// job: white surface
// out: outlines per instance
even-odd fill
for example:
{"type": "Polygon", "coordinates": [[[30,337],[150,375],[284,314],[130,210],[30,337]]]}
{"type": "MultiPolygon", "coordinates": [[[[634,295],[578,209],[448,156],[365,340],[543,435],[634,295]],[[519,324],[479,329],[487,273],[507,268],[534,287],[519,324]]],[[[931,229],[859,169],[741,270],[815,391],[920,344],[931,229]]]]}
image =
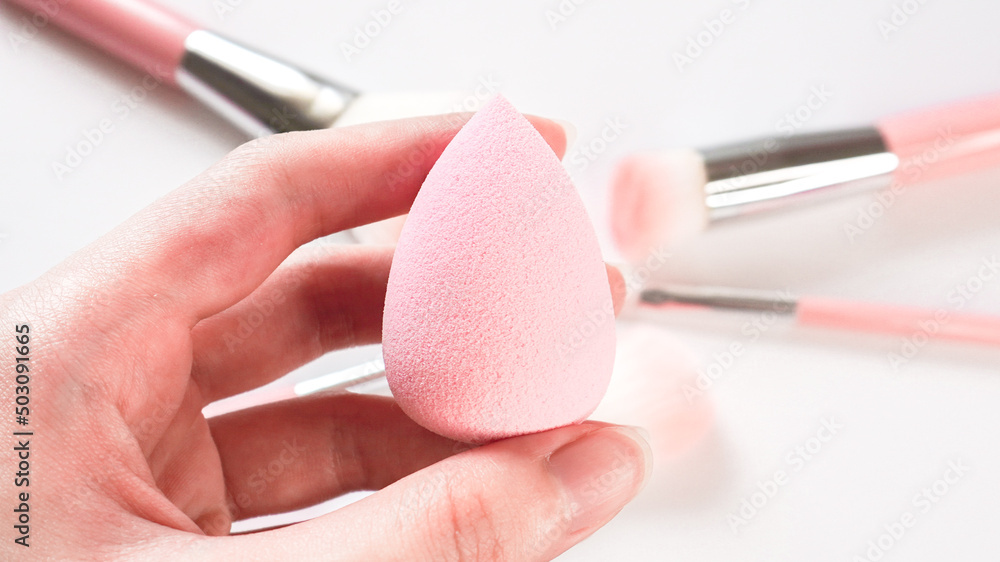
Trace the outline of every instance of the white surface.
{"type": "MultiPolygon", "coordinates": [[[[351,85],[370,90],[472,89],[490,79],[522,110],[570,120],[579,127],[577,147],[588,144],[616,119],[626,128],[593,162],[572,150],[566,162],[604,232],[604,187],[615,159],[635,149],[695,145],[776,133],[784,114],[807,102],[812,88],[824,88],[832,94],[802,130],[864,123],[885,113],[1000,89],[1000,4],[970,1],[901,2],[920,9],[886,41],[877,23],[890,17],[895,2],[862,0],[818,3],[790,0],[585,2],[553,30],[545,16],[561,2],[402,2],[404,9],[361,53],[348,62],[339,47],[386,2],[171,0],[166,3],[216,29],[351,85]],[[736,19],[681,73],[671,57],[726,8],[736,19]]],[[[564,556],[563,560],[855,560],[905,511],[914,511],[915,521],[882,560],[997,560],[1000,486],[1000,351],[953,344],[930,344],[896,370],[887,360],[902,340],[773,327],[754,341],[741,327],[756,316],[691,313],[672,317],[676,331],[708,368],[734,340],[747,349],[710,387],[719,417],[712,437],[684,458],[659,465],[650,487],[609,526],[564,556]],[[726,518],[779,468],[791,473],[787,483],[735,534],[726,518]],[[926,514],[910,501],[942,475],[955,458],[971,468],[926,514]],[[844,428],[798,471],[785,458],[832,417],[844,428]]],[[[125,114],[119,103],[143,78],[49,28],[15,49],[9,41],[22,16],[6,7],[0,11],[3,184],[0,188],[0,291],[27,282],[153,200],[198,173],[241,141],[239,134],[177,93],[160,86],[125,114]],[[75,170],[58,180],[51,165],[104,118],[115,128],[75,170]]],[[[987,173],[909,191],[853,243],[842,230],[872,201],[865,197],[760,222],[724,227],[677,251],[656,274],[677,281],[739,285],[949,308],[952,288],[975,278],[980,261],[1000,252],[998,173],[987,173]]],[[[1000,276],[989,280],[964,309],[1000,314],[1000,276]]],[[[301,379],[358,359],[333,355],[294,374],[301,379]]]]}

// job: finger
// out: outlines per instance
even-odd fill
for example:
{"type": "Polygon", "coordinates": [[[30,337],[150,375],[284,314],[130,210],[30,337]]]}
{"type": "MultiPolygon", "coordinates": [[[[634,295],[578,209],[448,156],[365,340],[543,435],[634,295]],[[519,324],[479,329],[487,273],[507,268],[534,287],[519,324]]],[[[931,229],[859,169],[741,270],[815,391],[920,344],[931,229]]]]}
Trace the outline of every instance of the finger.
{"type": "MultiPolygon", "coordinates": [[[[259,387],[332,350],[379,342],[382,329],[382,312],[392,255],[392,248],[327,246],[319,248],[305,248],[295,254],[247,298],[236,305],[197,324],[191,332],[194,340],[192,378],[198,385],[206,404],[259,387]]],[[[625,298],[624,281],[619,271],[608,264],[607,270],[617,315],[625,298]]]]}
{"type": "Polygon", "coordinates": [[[627,295],[627,286],[623,275],[620,270],[610,264],[606,264],[607,272],[612,295],[614,315],[618,316],[623,309],[627,295]]]}
{"type": "Polygon", "coordinates": [[[236,558],[251,552],[266,559],[281,555],[298,559],[328,558],[335,551],[338,558],[350,560],[550,560],[606,523],[637,493],[650,469],[648,444],[631,429],[586,423],[498,442],[456,455],[411,475],[358,502],[324,516],[294,526],[215,542],[216,556],[236,558]]]}
{"type": "Polygon", "coordinates": [[[192,379],[199,385],[205,404],[259,387],[332,350],[379,342],[381,334],[382,313],[393,248],[353,246],[325,246],[297,252],[248,297],[233,307],[200,322],[192,329],[193,349],[192,379]]]}
{"type": "Polygon", "coordinates": [[[201,413],[200,400],[197,389],[188,384],[182,403],[176,408],[160,404],[149,411],[143,421],[139,423],[134,435],[147,461],[150,473],[156,484],[156,490],[184,513],[206,534],[219,535],[229,533],[229,523],[221,524],[219,516],[226,504],[224,492],[219,485],[223,475],[218,460],[217,449],[209,431],[209,424],[201,413]]]}
{"type": "Polygon", "coordinates": [[[546,141],[559,159],[562,159],[568,146],[568,135],[566,129],[557,122],[539,116],[529,115],[525,115],[526,118],[541,135],[546,141]]]}
{"type": "MultiPolygon", "coordinates": [[[[183,319],[190,324],[225,309],[249,294],[299,245],[323,235],[406,212],[429,169],[470,115],[452,114],[266,137],[243,145],[200,176],[140,212],[76,259],[77,269],[98,278],[111,279],[122,296],[136,305],[131,314],[140,315],[147,310],[183,319]]],[[[533,121],[559,151],[566,143],[559,125],[534,117],[533,121]]]]}
{"type": "Polygon", "coordinates": [[[229,499],[228,511],[233,520],[303,508],[351,491],[378,489],[467,447],[423,429],[405,415],[393,400],[384,397],[344,393],[319,395],[275,403],[210,419],[211,431],[219,452],[229,499]]]}

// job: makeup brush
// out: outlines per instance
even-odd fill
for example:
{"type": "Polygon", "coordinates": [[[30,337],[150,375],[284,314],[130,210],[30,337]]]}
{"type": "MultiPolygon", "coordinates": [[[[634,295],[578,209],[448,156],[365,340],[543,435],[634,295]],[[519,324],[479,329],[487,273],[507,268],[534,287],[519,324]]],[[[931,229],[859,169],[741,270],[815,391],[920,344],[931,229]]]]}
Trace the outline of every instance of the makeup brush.
{"type": "Polygon", "coordinates": [[[768,292],[745,289],[712,287],[668,286],[648,287],[639,294],[640,305],[648,307],[691,306],[728,309],[764,311],[782,315],[793,316],[798,324],[845,330],[912,336],[922,332],[928,337],[1000,346],[1000,317],[958,313],[946,309],[932,310],[915,307],[871,303],[820,297],[795,297],[768,292]]]}
{"type": "Polygon", "coordinates": [[[645,322],[628,322],[617,325],[617,345],[614,369],[607,392],[590,419],[604,422],[641,427],[647,430],[657,463],[677,460],[704,439],[713,427],[715,415],[712,397],[698,389],[699,359],[672,331],[662,326],[645,322]]]}
{"type": "Polygon", "coordinates": [[[616,244],[626,257],[636,261],[652,250],[689,237],[722,220],[829,196],[890,187],[894,192],[909,184],[964,173],[1000,163],[1000,94],[885,118],[870,127],[768,138],[701,150],[685,149],[644,152],[627,157],[618,165],[611,187],[611,227],[616,244]]]}
{"type": "MultiPolygon", "coordinates": [[[[32,12],[37,17],[52,22],[91,44],[145,72],[154,79],[184,91],[253,138],[275,133],[344,126],[410,117],[476,110],[486,96],[482,93],[446,92],[361,93],[218,35],[147,0],[80,0],[53,2],[49,0],[5,0],[32,12]]],[[[397,217],[347,230],[355,243],[382,244],[397,236],[403,217],[397,217]]],[[[479,88],[491,93],[492,84],[483,82],[479,88]]]]}
{"type": "Polygon", "coordinates": [[[463,106],[463,102],[479,100],[456,92],[428,92],[364,94],[232,41],[146,0],[80,0],[53,2],[49,0],[7,0],[62,28],[166,84],[181,89],[251,136],[291,131],[317,129],[414,116],[477,109],[463,106]]]}
{"type": "Polygon", "coordinates": [[[322,391],[344,391],[383,378],[385,374],[385,366],[382,359],[378,358],[347,368],[290,385],[281,386],[263,391],[252,391],[213,402],[204,408],[203,412],[206,417],[212,417],[269,403],[305,396],[322,391]]]}

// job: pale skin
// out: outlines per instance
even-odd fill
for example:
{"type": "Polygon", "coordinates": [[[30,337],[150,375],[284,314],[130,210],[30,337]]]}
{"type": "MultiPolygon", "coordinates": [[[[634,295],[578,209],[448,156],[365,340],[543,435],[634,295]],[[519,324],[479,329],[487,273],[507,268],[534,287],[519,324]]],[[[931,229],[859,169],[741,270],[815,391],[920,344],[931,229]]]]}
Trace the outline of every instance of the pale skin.
{"type": "MultiPolygon", "coordinates": [[[[15,487],[15,416],[3,415],[8,437],[0,461],[3,558],[233,560],[550,560],[609,521],[638,491],[649,471],[649,448],[632,429],[588,422],[473,448],[433,434],[408,419],[390,398],[349,394],[320,394],[208,419],[200,413],[205,404],[261,386],[330,350],[378,341],[392,248],[315,246],[296,249],[319,236],[406,212],[430,166],[469,116],[453,115],[272,137],[246,144],[204,173],[158,201],[32,283],[0,296],[0,369],[4,370],[0,405],[14,406],[15,327],[30,327],[30,486],[15,487]],[[305,507],[353,490],[380,490],[362,501],[305,523],[247,535],[229,535],[232,521],[305,507]],[[21,492],[30,492],[30,548],[17,544],[12,511],[21,492]],[[248,334],[237,327],[255,312],[266,319],[248,334]]],[[[558,155],[565,151],[565,135],[557,123],[530,118],[558,155]]],[[[623,294],[621,275],[608,269],[618,305],[623,294]]]]}

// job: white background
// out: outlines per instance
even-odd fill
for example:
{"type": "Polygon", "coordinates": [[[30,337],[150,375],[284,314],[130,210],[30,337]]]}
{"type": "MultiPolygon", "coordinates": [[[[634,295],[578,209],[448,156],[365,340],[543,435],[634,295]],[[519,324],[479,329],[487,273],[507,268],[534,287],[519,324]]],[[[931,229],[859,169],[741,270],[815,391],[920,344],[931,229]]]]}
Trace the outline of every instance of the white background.
{"type": "MultiPolygon", "coordinates": [[[[882,115],[1000,89],[1000,5],[988,2],[927,0],[907,3],[917,11],[886,39],[878,26],[894,13],[892,1],[586,1],[553,28],[545,11],[559,12],[558,0],[487,2],[400,1],[404,10],[358,55],[347,61],[340,47],[387,2],[163,0],[165,4],[223,33],[366,91],[468,89],[491,77],[521,110],[569,120],[579,127],[577,148],[597,138],[609,117],[625,123],[627,130],[588,166],[568,163],[603,238],[609,260],[617,257],[607,240],[606,186],[616,159],[635,150],[707,144],[777,134],[778,121],[807,101],[811,88],[827,89],[833,96],[805,122],[802,131],[863,124],[882,115]],[[691,64],[679,70],[672,57],[726,8],[736,16],[691,64]]],[[[915,523],[885,554],[883,560],[996,560],[1000,522],[1000,351],[971,345],[931,343],[895,369],[887,358],[903,346],[902,337],[850,334],[776,326],[752,342],[741,329],[754,315],[688,312],[660,317],[706,369],[735,341],[747,349],[714,383],[709,391],[717,416],[709,436],[678,458],[659,459],[651,485],[613,523],[562,557],[566,560],[853,560],[907,511],[916,513],[915,523]],[[789,481],[735,534],[726,518],[778,469],[791,469],[789,481]],[[924,514],[911,500],[958,459],[971,469],[924,514]],[[815,434],[826,417],[844,428],[796,472],[785,455],[815,434]]],[[[112,109],[143,77],[48,27],[26,43],[10,44],[23,15],[5,6],[0,12],[0,98],[3,120],[0,202],[0,291],[28,282],[158,197],[200,172],[243,140],[226,123],[164,85],[124,116],[112,109]],[[114,130],[70,173],[58,178],[51,166],[105,118],[114,120],[114,130]]],[[[733,285],[917,305],[953,311],[949,293],[976,278],[980,262],[1000,252],[1000,172],[993,171],[917,187],[903,194],[862,235],[850,240],[844,231],[873,200],[871,195],[720,228],[678,249],[656,275],[674,281],[733,285]]],[[[962,309],[1000,315],[1000,279],[993,278],[962,309]]],[[[293,374],[297,379],[312,376],[376,353],[369,349],[330,356],[293,374]]]]}

